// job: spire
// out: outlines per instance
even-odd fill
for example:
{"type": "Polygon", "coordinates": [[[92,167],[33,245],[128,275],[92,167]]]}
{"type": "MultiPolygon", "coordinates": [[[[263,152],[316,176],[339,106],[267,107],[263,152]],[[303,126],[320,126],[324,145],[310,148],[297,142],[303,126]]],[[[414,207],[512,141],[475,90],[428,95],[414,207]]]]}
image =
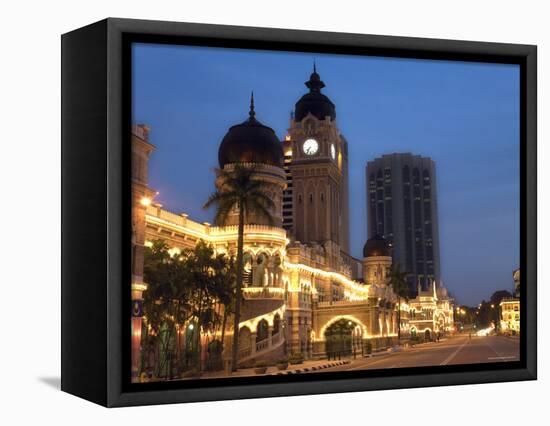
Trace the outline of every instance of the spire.
{"type": "Polygon", "coordinates": [[[254,99],[253,90],[251,93],[250,104],[250,108],[249,115],[250,119],[254,119],[255,117],[254,103],[254,99]]]}
{"type": "Polygon", "coordinates": [[[305,84],[310,90],[311,93],[319,93],[324,86],[325,88],[325,85],[323,81],[322,82],[319,75],[317,72],[315,59],[314,58],[313,65],[313,72],[310,76],[310,79],[305,84]]]}

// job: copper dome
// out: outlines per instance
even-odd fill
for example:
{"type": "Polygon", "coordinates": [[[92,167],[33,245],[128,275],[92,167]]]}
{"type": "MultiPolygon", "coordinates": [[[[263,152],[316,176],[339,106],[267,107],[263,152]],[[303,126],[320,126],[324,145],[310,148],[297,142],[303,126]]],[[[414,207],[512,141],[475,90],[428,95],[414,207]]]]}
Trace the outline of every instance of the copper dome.
{"type": "Polygon", "coordinates": [[[324,82],[320,79],[320,75],[316,71],[316,67],[314,63],[314,70],[309,79],[305,84],[310,90],[310,92],[302,96],[300,100],[295,105],[295,111],[294,118],[296,121],[300,121],[310,113],[318,119],[323,121],[327,116],[334,120],[336,116],[335,106],[327,96],[321,93],[321,89],[325,86],[324,82]]]}
{"type": "Polygon", "coordinates": [[[254,104],[253,95],[251,101],[249,116],[247,120],[240,124],[232,126],[224,137],[220,145],[218,153],[219,166],[223,168],[225,164],[238,163],[256,163],[267,164],[281,167],[283,158],[282,144],[278,139],[273,129],[260,123],[255,117],[254,104]]]}
{"type": "Polygon", "coordinates": [[[363,251],[363,258],[369,257],[382,256],[391,256],[390,247],[387,241],[383,237],[377,234],[373,238],[368,239],[364,246],[363,251]]]}

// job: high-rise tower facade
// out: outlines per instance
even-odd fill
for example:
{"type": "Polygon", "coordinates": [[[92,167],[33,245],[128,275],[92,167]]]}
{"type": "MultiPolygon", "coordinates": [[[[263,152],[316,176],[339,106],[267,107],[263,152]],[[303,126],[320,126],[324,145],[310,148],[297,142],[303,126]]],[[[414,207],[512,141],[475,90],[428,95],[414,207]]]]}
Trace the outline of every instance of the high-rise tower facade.
{"type": "Polygon", "coordinates": [[[399,153],[382,156],[366,164],[368,232],[369,237],[381,234],[393,247],[393,263],[400,265],[402,271],[407,271],[412,294],[416,291],[419,285],[425,290],[435,280],[439,287],[441,278],[440,265],[439,237],[435,162],[429,158],[407,153],[399,153]]]}
{"type": "Polygon", "coordinates": [[[325,85],[315,68],[309,79],[305,84],[309,90],[296,104],[295,109],[284,145],[285,157],[285,166],[288,172],[287,189],[284,195],[287,204],[286,229],[294,239],[304,243],[317,243],[323,245],[330,241],[342,251],[349,255],[349,218],[348,157],[347,143],[337,127],[335,105],[320,91],[325,85]]]}

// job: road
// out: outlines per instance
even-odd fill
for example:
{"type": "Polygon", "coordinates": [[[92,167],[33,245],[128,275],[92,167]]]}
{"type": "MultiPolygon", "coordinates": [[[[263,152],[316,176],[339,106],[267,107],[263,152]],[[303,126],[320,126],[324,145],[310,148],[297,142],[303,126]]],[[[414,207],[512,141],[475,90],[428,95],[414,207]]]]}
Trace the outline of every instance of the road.
{"type": "Polygon", "coordinates": [[[420,345],[400,352],[390,353],[369,358],[358,358],[347,365],[331,368],[324,371],[348,371],[370,369],[378,369],[462,364],[519,361],[519,339],[500,336],[471,337],[460,335],[437,343],[431,343],[420,345]]]}

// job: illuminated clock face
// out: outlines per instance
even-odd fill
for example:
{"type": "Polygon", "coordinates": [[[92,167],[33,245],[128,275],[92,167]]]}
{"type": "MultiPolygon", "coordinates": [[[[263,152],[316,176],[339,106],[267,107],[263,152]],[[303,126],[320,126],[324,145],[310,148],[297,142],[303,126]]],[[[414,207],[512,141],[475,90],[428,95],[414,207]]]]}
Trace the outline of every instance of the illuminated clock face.
{"type": "Polygon", "coordinates": [[[335,145],[333,144],[331,144],[330,150],[332,159],[335,160],[336,156],[336,152],[335,145]]]}
{"type": "Polygon", "coordinates": [[[308,139],[304,142],[303,146],[303,150],[306,155],[313,155],[317,153],[319,147],[317,141],[314,139],[308,139]]]}

